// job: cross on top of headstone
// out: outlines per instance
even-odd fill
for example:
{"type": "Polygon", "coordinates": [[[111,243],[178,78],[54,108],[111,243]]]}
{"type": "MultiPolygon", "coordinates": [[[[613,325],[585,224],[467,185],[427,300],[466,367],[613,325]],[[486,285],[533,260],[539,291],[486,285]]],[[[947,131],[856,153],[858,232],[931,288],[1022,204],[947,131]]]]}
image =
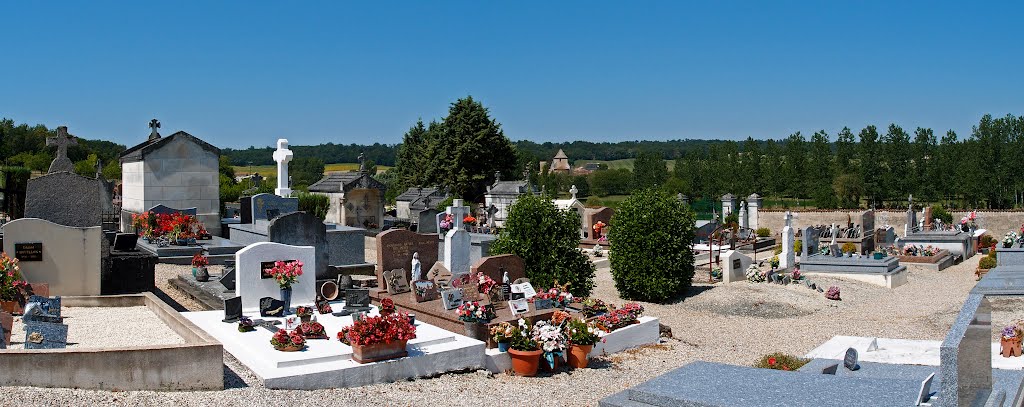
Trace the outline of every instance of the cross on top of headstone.
{"type": "Polygon", "coordinates": [[[73,145],[78,145],[77,141],[74,136],[68,134],[66,125],[57,127],[57,133],[56,137],[48,137],[46,140],[46,146],[57,146],[57,153],[49,168],[48,172],[51,173],[62,171],[66,171],[70,172],[74,170],[74,164],[67,156],[67,147],[73,145]]]}
{"type": "Polygon", "coordinates": [[[785,214],[785,226],[793,227],[792,226],[792,214],[790,211],[786,211],[785,214]]]}
{"type": "Polygon", "coordinates": [[[150,141],[158,139],[161,137],[157,129],[161,128],[160,122],[155,118],[150,121],[149,126],[151,129],[151,133],[148,139],[150,141]]]}
{"type": "Polygon", "coordinates": [[[463,220],[469,213],[469,207],[465,206],[462,199],[454,199],[452,205],[447,208],[447,213],[452,215],[453,221],[453,225],[452,229],[463,229],[463,220]]]}
{"type": "Polygon", "coordinates": [[[363,152],[361,152],[357,158],[360,164],[359,171],[361,173],[365,173],[367,169],[366,166],[365,160],[365,156],[363,152]]]}
{"type": "Polygon", "coordinates": [[[572,185],[569,191],[573,200],[577,199],[577,195],[578,191],[577,187],[574,185],[572,185]]]}

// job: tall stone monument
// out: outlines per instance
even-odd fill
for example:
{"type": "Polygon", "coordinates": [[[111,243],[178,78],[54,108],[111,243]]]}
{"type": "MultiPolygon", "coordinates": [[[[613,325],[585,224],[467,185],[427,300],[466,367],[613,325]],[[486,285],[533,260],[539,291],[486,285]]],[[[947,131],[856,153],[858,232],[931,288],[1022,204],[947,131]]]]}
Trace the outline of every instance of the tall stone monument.
{"type": "Polygon", "coordinates": [[[795,232],[792,226],[792,213],[788,211],[785,214],[785,225],[782,230],[782,252],[780,258],[780,268],[785,269],[792,268],[795,264],[795,255],[794,248],[795,232]]]}
{"type": "Polygon", "coordinates": [[[277,139],[277,149],[273,154],[274,161],[277,162],[277,174],[278,172],[277,187],[275,190],[275,194],[281,197],[289,197],[292,191],[289,186],[288,164],[293,158],[293,153],[288,147],[288,139],[277,139]]]}
{"type": "Polygon", "coordinates": [[[749,227],[756,230],[759,226],[759,209],[762,203],[762,197],[755,193],[749,196],[746,201],[747,203],[747,214],[749,227]]]}
{"type": "Polygon", "coordinates": [[[445,236],[444,257],[444,265],[451,272],[453,276],[457,276],[470,273],[471,263],[471,238],[469,232],[465,230],[462,221],[469,214],[470,210],[468,206],[463,206],[463,199],[454,199],[452,206],[448,207],[446,213],[451,214],[453,221],[452,229],[447,232],[445,236]]]}

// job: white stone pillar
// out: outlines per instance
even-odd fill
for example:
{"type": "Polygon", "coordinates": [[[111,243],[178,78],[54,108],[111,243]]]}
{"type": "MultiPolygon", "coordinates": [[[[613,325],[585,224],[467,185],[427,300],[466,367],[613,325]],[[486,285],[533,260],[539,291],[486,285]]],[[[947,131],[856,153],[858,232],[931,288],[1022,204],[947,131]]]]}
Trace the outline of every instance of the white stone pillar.
{"type": "Polygon", "coordinates": [[[756,230],[759,226],[759,222],[758,213],[760,207],[762,203],[762,198],[757,194],[755,193],[750,195],[747,199],[747,212],[748,222],[751,228],[756,230]]]}

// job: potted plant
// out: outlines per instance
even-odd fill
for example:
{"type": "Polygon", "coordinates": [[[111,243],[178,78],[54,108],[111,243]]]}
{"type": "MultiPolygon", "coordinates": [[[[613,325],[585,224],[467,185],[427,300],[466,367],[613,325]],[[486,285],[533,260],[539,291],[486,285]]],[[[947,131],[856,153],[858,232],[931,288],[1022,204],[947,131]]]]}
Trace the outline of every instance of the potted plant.
{"type": "Polygon", "coordinates": [[[276,261],[274,267],[269,270],[270,277],[274,278],[280,289],[281,299],[284,303],[284,312],[286,316],[289,311],[291,302],[292,286],[303,273],[303,263],[299,261],[283,262],[285,261],[276,261]]]}
{"type": "Polygon", "coordinates": [[[237,330],[241,333],[250,332],[256,330],[253,322],[249,317],[242,316],[239,320],[237,330]]]}
{"type": "Polygon", "coordinates": [[[546,362],[545,367],[552,371],[556,370],[566,348],[566,338],[560,326],[553,324],[549,321],[538,321],[534,326],[532,331],[538,346],[543,353],[542,355],[546,362]]]}
{"type": "Polygon", "coordinates": [[[539,349],[532,332],[532,327],[523,319],[518,319],[518,326],[512,328],[512,334],[510,338],[510,347],[508,351],[511,359],[513,371],[518,375],[528,377],[536,375],[539,365],[541,355],[543,351],[539,349]]]}
{"type": "Polygon", "coordinates": [[[341,342],[352,347],[353,351],[352,360],[358,363],[367,363],[407,356],[406,345],[409,340],[416,338],[416,327],[410,323],[407,315],[396,313],[386,316],[365,317],[342,329],[337,336],[341,342]]]}
{"type": "Polygon", "coordinates": [[[594,324],[581,319],[570,319],[563,329],[569,345],[567,356],[567,363],[574,368],[586,368],[588,364],[589,355],[595,345],[600,338],[598,334],[598,330],[594,324]]]}
{"type": "Polygon", "coordinates": [[[795,283],[802,279],[803,277],[799,269],[799,265],[795,265],[793,271],[790,273],[791,281],[795,283]]]}
{"type": "Polygon", "coordinates": [[[997,263],[996,259],[990,255],[987,255],[979,260],[978,267],[976,273],[976,279],[981,280],[979,279],[992,269],[996,267],[997,263]]]}
{"type": "Polygon", "coordinates": [[[297,306],[295,312],[296,316],[298,316],[302,323],[309,323],[312,317],[315,308],[308,306],[297,306]]]}
{"type": "Polygon", "coordinates": [[[312,321],[314,322],[303,322],[296,330],[306,339],[328,339],[328,336],[323,325],[318,322],[312,321]]]}
{"type": "Polygon", "coordinates": [[[476,222],[476,218],[471,215],[466,215],[463,219],[464,226],[468,228],[473,226],[476,222]]]}
{"type": "Polygon", "coordinates": [[[23,291],[28,288],[28,284],[24,281],[18,265],[18,259],[9,257],[6,253],[0,253],[0,310],[13,314],[21,314],[24,301],[23,291]]]}
{"type": "Polygon", "coordinates": [[[510,345],[510,340],[514,332],[514,328],[509,322],[502,322],[490,327],[490,332],[492,340],[497,344],[497,347],[500,352],[507,352],[510,345]]]}
{"type": "Polygon", "coordinates": [[[779,267],[780,263],[779,257],[776,255],[769,260],[769,262],[772,270],[776,270],[779,267]]]}
{"type": "Polygon", "coordinates": [[[466,336],[482,341],[486,341],[489,332],[486,328],[486,324],[497,316],[491,304],[482,305],[476,301],[472,301],[464,303],[458,307],[457,312],[459,319],[464,322],[466,336]]]}
{"type": "Polygon", "coordinates": [[[383,298],[380,302],[381,304],[379,310],[380,315],[385,316],[391,315],[396,312],[396,307],[393,300],[389,298],[383,298]]]}
{"type": "Polygon", "coordinates": [[[191,265],[192,263],[192,270],[193,276],[197,281],[204,282],[209,281],[210,277],[207,267],[209,264],[209,259],[200,252],[195,254],[192,258],[191,265]]]}
{"type": "Polygon", "coordinates": [[[1007,326],[1002,330],[1000,344],[1000,355],[1007,358],[1012,357],[1017,357],[1021,356],[1022,352],[1021,346],[1023,337],[1021,328],[1019,322],[1007,326]]]}
{"type": "Polygon", "coordinates": [[[582,312],[587,318],[591,318],[596,316],[605,314],[608,310],[607,306],[602,300],[593,298],[589,298],[584,300],[582,304],[583,305],[582,312]]]}
{"type": "Polygon", "coordinates": [[[290,334],[285,330],[279,329],[273,336],[270,342],[277,351],[290,352],[299,351],[305,349],[305,340],[299,331],[294,331],[290,334]]]}
{"type": "Polygon", "coordinates": [[[1017,233],[1011,231],[1006,234],[1002,242],[1004,248],[1012,248],[1014,243],[1017,241],[1018,237],[1017,233]]]}

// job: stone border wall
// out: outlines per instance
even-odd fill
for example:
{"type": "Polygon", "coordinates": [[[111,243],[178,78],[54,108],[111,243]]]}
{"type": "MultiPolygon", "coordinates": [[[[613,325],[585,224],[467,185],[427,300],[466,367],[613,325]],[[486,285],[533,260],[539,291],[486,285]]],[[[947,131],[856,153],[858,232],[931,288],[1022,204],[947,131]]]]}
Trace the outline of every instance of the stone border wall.
{"type": "MultiPolygon", "coordinates": [[[[185,344],[152,346],[129,348],[113,348],[30,350],[0,350],[0,372],[9,372],[0,376],[0,386],[56,387],[123,391],[140,390],[222,390],[224,385],[222,345],[150,292],[140,294],[107,296],[62,296],[63,305],[70,307],[115,307],[146,306],[174,331],[185,340],[185,344]]],[[[131,321],[111,321],[110,332],[116,334],[116,323],[131,323],[131,321]]]]}

